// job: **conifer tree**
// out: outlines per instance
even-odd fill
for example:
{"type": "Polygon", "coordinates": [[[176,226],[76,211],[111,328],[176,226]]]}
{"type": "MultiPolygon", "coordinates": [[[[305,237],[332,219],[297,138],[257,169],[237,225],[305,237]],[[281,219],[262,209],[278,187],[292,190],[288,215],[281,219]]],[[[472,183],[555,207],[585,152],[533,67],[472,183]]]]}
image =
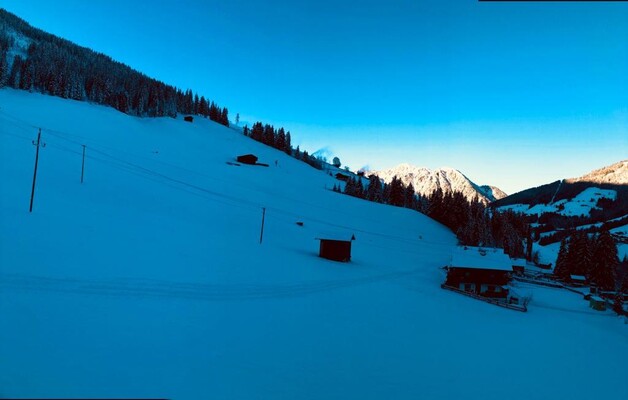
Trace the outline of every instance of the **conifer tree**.
{"type": "Polygon", "coordinates": [[[285,131],[283,127],[281,127],[277,132],[276,138],[275,145],[276,148],[283,151],[285,150],[286,142],[286,136],[285,131]]]}
{"type": "Polygon", "coordinates": [[[621,290],[617,290],[617,291],[614,297],[613,310],[619,315],[623,315],[624,313],[624,294],[621,290]]]}
{"type": "Polygon", "coordinates": [[[416,209],[415,190],[413,185],[411,181],[406,188],[405,186],[404,199],[404,207],[412,209],[416,209]]]}
{"type": "Polygon", "coordinates": [[[568,250],[567,239],[562,239],[557,259],[555,265],[554,271],[554,275],[563,280],[567,281],[571,275],[570,270],[568,255],[568,250]]]}
{"type": "Polygon", "coordinates": [[[597,286],[606,290],[615,290],[615,270],[619,262],[617,254],[617,248],[613,238],[608,230],[603,230],[599,235],[596,242],[594,254],[594,258],[595,262],[590,274],[590,280],[596,284],[597,286]]]}
{"type": "Polygon", "coordinates": [[[292,154],[291,135],[289,131],[286,134],[285,145],[283,150],[289,155],[293,155],[292,154]]]}
{"type": "Polygon", "coordinates": [[[395,176],[394,176],[390,184],[389,204],[397,206],[404,206],[404,189],[401,180],[395,176]]]}
{"type": "Polygon", "coordinates": [[[381,203],[383,201],[382,190],[382,185],[379,177],[375,175],[371,175],[369,178],[369,184],[367,188],[366,198],[371,201],[377,202],[381,203]]]}
{"type": "Polygon", "coordinates": [[[357,177],[355,181],[355,189],[354,187],[355,192],[355,196],[360,198],[364,198],[365,197],[364,192],[364,186],[362,182],[362,178],[361,177],[357,177]]]}

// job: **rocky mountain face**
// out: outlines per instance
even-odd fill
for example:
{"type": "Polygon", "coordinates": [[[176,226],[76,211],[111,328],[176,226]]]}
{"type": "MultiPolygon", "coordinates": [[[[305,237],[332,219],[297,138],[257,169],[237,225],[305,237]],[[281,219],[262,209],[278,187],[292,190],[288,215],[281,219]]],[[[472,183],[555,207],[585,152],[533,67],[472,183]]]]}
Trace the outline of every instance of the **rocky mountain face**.
{"type": "Polygon", "coordinates": [[[461,191],[469,201],[477,196],[480,201],[486,204],[502,198],[507,195],[497,187],[485,185],[481,186],[473,182],[458,170],[446,167],[432,170],[424,167],[418,167],[405,163],[386,170],[368,172],[367,175],[376,175],[389,184],[396,175],[407,186],[410,182],[414,186],[416,193],[426,196],[432,193],[435,189],[440,188],[444,192],[461,191]]]}

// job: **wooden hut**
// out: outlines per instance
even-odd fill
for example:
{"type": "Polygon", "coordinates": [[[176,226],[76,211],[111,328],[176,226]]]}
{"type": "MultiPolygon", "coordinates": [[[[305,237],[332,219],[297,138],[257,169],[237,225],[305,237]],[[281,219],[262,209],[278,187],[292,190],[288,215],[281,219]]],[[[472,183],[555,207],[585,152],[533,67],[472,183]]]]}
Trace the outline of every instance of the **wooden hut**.
{"type": "Polygon", "coordinates": [[[244,155],[241,155],[237,157],[237,161],[242,163],[247,164],[255,165],[258,159],[258,157],[252,154],[248,154],[244,155]]]}
{"type": "Polygon", "coordinates": [[[320,242],[319,253],[320,257],[336,261],[345,262],[349,262],[351,259],[351,246],[353,238],[317,238],[320,242]]]}
{"type": "Polygon", "coordinates": [[[193,117],[191,116],[185,116],[184,119],[184,121],[192,123],[193,121],[193,117]]]}
{"type": "Polygon", "coordinates": [[[447,267],[447,277],[445,282],[445,286],[485,297],[507,299],[510,290],[506,287],[510,279],[512,271],[512,263],[509,257],[500,249],[489,249],[474,247],[463,247],[455,250],[452,256],[451,263],[447,267]]]}
{"type": "Polygon", "coordinates": [[[341,173],[336,173],[335,178],[339,180],[347,182],[349,178],[350,177],[341,173]]]}

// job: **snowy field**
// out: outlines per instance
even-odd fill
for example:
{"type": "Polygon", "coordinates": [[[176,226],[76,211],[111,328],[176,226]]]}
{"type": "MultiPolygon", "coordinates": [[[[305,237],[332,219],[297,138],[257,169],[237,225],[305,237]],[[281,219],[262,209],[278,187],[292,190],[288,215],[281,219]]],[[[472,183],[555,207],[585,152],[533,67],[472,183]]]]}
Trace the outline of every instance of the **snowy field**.
{"type": "Polygon", "coordinates": [[[504,309],[440,289],[445,274],[439,268],[448,263],[456,238],[449,230],[421,214],[405,209],[375,204],[331,192],[335,179],[219,124],[196,118],[193,124],[168,118],[144,119],[126,116],[109,108],[6,89],[0,95],[0,397],[162,397],[176,399],[452,399],[628,398],[625,365],[628,355],[628,326],[610,312],[593,312],[579,296],[562,290],[520,286],[515,289],[532,293],[533,299],[527,314],[504,309]],[[317,258],[319,236],[355,234],[351,264],[337,263],[317,258]],[[35,149],[31,141],[43,127],[34,211],[28,213],[35,149]],[[237,154],[254,153],[270,167],[228,165],[237,154]],[[80,183],[82,143],[87,146],[84,184],[80,183]],[[259,244],[262,207],[266,208],[263,244],[259,244]]]}

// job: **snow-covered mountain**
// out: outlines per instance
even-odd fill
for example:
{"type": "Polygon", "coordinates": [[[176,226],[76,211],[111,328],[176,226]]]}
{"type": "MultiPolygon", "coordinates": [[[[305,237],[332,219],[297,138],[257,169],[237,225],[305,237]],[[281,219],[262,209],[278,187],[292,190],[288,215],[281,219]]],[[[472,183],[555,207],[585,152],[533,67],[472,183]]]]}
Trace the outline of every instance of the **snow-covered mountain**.
{"type": "Polygon", "coordinates": [[[628,185],[628,160],[623,160],[608,166],[598,169],[597,169],[578,178],[567,179],[568,182],[587,182],[620,185],[628,185]]]}
{"type": "MultiPolygon", "coordinates": [[[[493,205],[499,209],[510,209],[532,215],[542,215],[546,213],[554,213],[568,217],[575,216],[589,216],[592,210],[608,210],[617,209],[618,213],[613,214],[612,219],[620,216],[625,210],[625,197],[628,191],[628,160],[624,160],[608,166],[597,169],[578,178],[565,179],[519,192],[498,201],[493,205]]],[[[597,222],[605,222],[601,220],[597,222]]]]}
{"type": "Polygon", "coordinates": [[[370,171],[367,175],[376,175],[388,183],[396,176],[399,179],[407,186],[410,182],[414,187],[416,193],[426,196],[432,193],[435,189],[440,188],[444,192],[461,191],[469,201],[476,197],[486,204],[502,198],[507,195],[497,187],[485,185],[481,186],[473,182],[458,170],[447,167],[432,170],[424,167],[417,167],[407,163],[403,163],[395,167],[386,170],[376,171],[370,171]]]}

